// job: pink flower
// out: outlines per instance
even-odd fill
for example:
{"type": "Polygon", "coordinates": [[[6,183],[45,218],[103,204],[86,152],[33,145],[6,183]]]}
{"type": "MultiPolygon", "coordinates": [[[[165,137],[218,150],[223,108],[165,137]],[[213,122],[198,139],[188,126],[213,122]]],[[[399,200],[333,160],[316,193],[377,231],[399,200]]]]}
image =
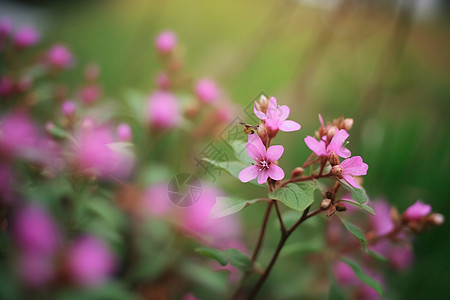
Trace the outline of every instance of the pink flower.
{"type": "Polygon", "coordinates": [[[18,211],[13,220],[14,225],[13,230],[16,241],[22,251],[35,253],[48,254],[54,253],[58,248],[60,241],[59,231],[57,225],[46,211],[42,208],[38,206],[32,206],[30,205],[18,211]]]}
{"type": "Polygon", "coordinates": [[[394,228],[394,223],[391,217],[391,209],[390,204],[383,200],[373,201],[372,205],[375,213],[375,215],[370,217],[371,224],[373,227],[377,235],[384,235],[390,233],[394,228]]]}
{"type": "Polygon", "coordinates": [[[117,133],[119,140],[123,142],[127,142],[131,141],[132,137],[132,133],[131,128],[128,124],[124,123],[122,123],[118,125],[117,129],[117,133]]]}
{"type": "Polygon", "coordinates": [[[166,54],[171,52],[175,47],[177,43],[177,38],[176,34],[172,31],[163,31],[156,37],[155,42],[155,46],[158,52],[162,54],[166,54]]]}
{"type": "Polygon", "coordinates": [[[290,110],[288,106],[284,105],[278,107],[277,103],[277,99],[274,97],[270,97],[269,101],[269,105],[266,113],[258,110],[255,101],[254,111],[255,115],[260,119],[265,121],[265,125],[268,131],[275,135],[278,130],[286,132],[296,131],[300,129],[301,125],[295,122],[290,120],[286,120],[290,114],[290,110]]]}
{"type": "Polygon", "coordinates": [[[170,212],[172,207],[172,203],[170,201],[168,194],[168,182],[161,182],[152,185],[146,190],[142,200],[142,211],[150,215],[161,217],[168,215],[170,212]]]}
{"type": "Polygon", "coordinates": [[[61,107],[62,111],[63,114],[67,116],[73,115],[75,113],[76,107],[73,101],[68,100],[63,102],[61,107]]]}
{"type": "Polygon", "coordinates": [[[219,95],[219,91],[214,81],[213,81],[209,79],[201,79],[201,80],[197,82],[197,84],[195,88],[195,93],[198,98],[203,102],[206,103],[210,103],[217,99],[218,95],[219,95]]]}
{"type": "Polygon", "coordinates": [[[402,245],[394,245],[390,250],[388,256],[389,262],[394,269],[399,270],[404,270],[408,269],[411,265],[413,261],[413,253],[410,247],[402,245]]]}
{"type": "Polygon", "coordinates": [[[339,284],[348,286],[353,284],[357,282],[357,278],[354,273],[351,267],[346,264],[346,263],[339,261],[333,265],[333,273],[335,277],[339,284]]]}
{"type": "Polygon", "coordinates": [[[353,177],[354,176],[360,176],[365,175],[367,174],[368,166],[367,164],[363,162],[362,158],[360,156],[356,156],[344,160],[340,165],[342,169],[342,175],[343,179],[349,183],[351,185],[356,188],[361,188],[353,177]]]}
{"type": "Polygon", "coordinates": [[[81,90],[80,95],[82,101],[86,104],[90,104],[94,102],[100,98],[102,93],[102,91],[99,85],[95,84],[85,85],[81,90]]]}
{"type": "Polygon", "coordinates": [[[344,142],[348,138],[349,134],[343,129],[336,132],[328,146],[326,146],[326,142],[323,140],[318,141],[314,138],[308,135],[304,140],[309,149],[310,149],[318,156],[329,156],[333,151],[339,156],[345,158],[350,158],[351,152],[343,146],[344,142]]]}
{"type": "Polygon", "coordinates": [[[71,53],[67,48],[66,46],[62,45],[55,45],[48,51],[47,55],[47,59],[50,65],[56,68],[60,69],[64,69],[69,67],[73,62],[73,58],[71,53]]]}
{"type": "Polygon", "coordinates": [[[171,92],[163,91],[157,91],[150,95],[148,102],[148,117],[151,124],[155,127],[163,129],[166,128],[172,128],[177,127],[181,120],[181,110],[178,101],[175,97],[171,92]]]}
{"type": "Polygon", "coordinates": [[[278,166],[274,162],[278,160],[282,155],[284,151],[284,147],[280,145],[272,146],[266,149],[262,142],[260,137],[256,134],[248,135],[248,143],[246,144],[247,154],[257,163],[246,168],[239,173],[239,179],[243,182],[247,182],[256,178],[258,178],[258,183],[261,184],[265,183],[269,177],[275,180],[280,180],[284,178],[284,171],[278,166]]]}
{"type": "Polygon", "coordinates": [[[34,147],[38,139],[37,135],[37,131],[34,125],[27,114],[23,112],[14,112],[0,119],[0,151],[5,151],[10,154],[21,155],[28,150],[34,147]]]}
{"type": "Polygon", "coordinates": [[[101,240],[92,236],[85,236],[77,239],[69,250],[68,255],[68,263],[67,261],[68,270],[75,282],[82,286],[89,287],[94,287],[103,283],[111,274],[115,270],[116,261],[114,256],[109,249],[107,245],[101,240]]]}
{"type": "Polygon", "coordinates": [[[0,96],[2,97],[6,97],[10,95],[13,91],[14,89],[14,85],[12,81],[9,77],[5,76],[2,76],[0,80],[0,96]]]}
{"type": "Polygon", "coordinates": [[[158,87],[159,88],[165,90],[170,89],[170,79],[167,73],[159,73],[156,78],[156,84],[158,87]]]}
{"type": "Polygon", "coordinates": [[[427,215],[431,212],[431,206],[427,204],[425,204],[420,200],[419,200],[409,207],[407,209],[404,213],[404,216],[410,220],[419,220],[423,217],[427,215]]]}
{"type": "Polygon", "coordinates": [[[14,43],[16,47],[21,48],[26,48],[32,46],[37,43],[39,39],[39,35],[35,29],[31,27],[23,27],[17,31],[14,37],[14,43]]]}

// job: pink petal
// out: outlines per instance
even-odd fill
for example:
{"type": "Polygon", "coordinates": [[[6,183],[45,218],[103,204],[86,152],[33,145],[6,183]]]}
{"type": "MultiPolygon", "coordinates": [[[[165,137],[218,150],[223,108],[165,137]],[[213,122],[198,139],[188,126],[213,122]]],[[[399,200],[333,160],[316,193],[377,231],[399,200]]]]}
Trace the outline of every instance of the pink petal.
{"type": "Polygon", "coordinates": [[[272,163],[267,171],[268,176],[274,180],[279,180],[283,179],[285,175],[283,170],[282,169],[282,168],[277,165],[273,164],[272,163]]]}
{"type": "Polygon", "coordinates": [[[257,109],[256,104],[254,107],[254,112],[257,117],[262,120],[265,120],[267,118],[266,114],[258,110],[257,109]]]}
{"type": "Polygon", "coordinates": [[[344,147],[342,147],[335,152],[338,156],[345,158],[347,158],[351,156],[351,151],[344,147]]]}
{"type": "Polygon", "coordinates": [[[422,203],[422,201],[418,200],[418,201],[406,209],[405,213],[405,217],[406,216],[410,219],[419,219],[427,215],[431,212],[431,206],[427,204],[422,203]]]}
{"type": "Polygon", "coordinates": [[[273,162],[277,161],[282,155],[284,151],[284,147],[280,145],[275,145],[273,146],[272,146],[267,149],[267,153],[266,158],[269,160],[267,161],[273,162]]]}
{"type": "Polygon", "coordinates": [[[287,119],[290,113],[290,110],[288,106],[287,105],[283,105],[279,107],[278,106],[279,117],[280,121],[283,121],[287,119]]]}
{"type": "Polygon", "coordinates": [[[368,166],[369,165],[365,164],[360,156],[357,156],[346,159],[339,165],[341,166],[343,170],[343,174],[350,174],[356,176],[366,175],[367,174],[368,166]]]}
{"type": "Polygon", "coordinates": [[[318,114],[319,120],[322,128],[326,127],[324,126],[324,122],[322,117],[321,114],[318,114]]]}
{"type": "Polygon", "coordinates": [[[254,161],[259,162],[265,157],[264,154],[266,153],[261,153],[261,151],[253,144],[246,144],[247,153],[254,161]]]}
{"type": "Polygon", "coordinates": [[[266,152],[266,148],[263,143],[260,137],[256,134],[249,134],[248,137],[248,144],[253,144],[257,148],[259,152],[264,154],[263,157],[265,157],[266,152]]]}
{"type": "Polygon", "coordinates": [[[350,135],[343,129],[342,129],[337,132],[336,132],[331,141],[331,143],[333,143],[341,146],[348,137],[350,135]]]}
{"type": "Polygon", "coordinates": [[[259,167],[255,165],[254,165],[247,167],[240,172],[239,175],[239,179],[243,182],[247,182],[254,179],[258,176],[259,171],[259,167]]]}
{"type": "Polygon", "coordinates": [[[327,154],[325,148],[325,142],[321,141],[317,141],[317,140],[310,136],[307,136],[304,140],[309,149],[314,152],[317,156],[326,156],[327,154]]]}
{"type": "Polygon", "coordinates": [[[276,110],[278,105],[277,104],[277,99],[274,97],[270,97],[269,102],[268,111],[274,111],[276,110]]]}
{"type": "Polygon", "coordinates": [[[346,181],[352,186],[356,188],[360,188],[360,187],[356,181],[352,176],[348,174],[344,174],[343,177],[344,180],[346,181]]]}
{"type": "Polygon", "coordinates": [[[288,132],[296,131],[300,129],[301,127],[301,125],[293,121],[289,120],[285,121],[284,121],[279,128],[281,131],[288,132]]]}
{"type": "Polygon", "coordinates": [[[261,171],[259,171],[258,176],[258,184],[264,184],[267,180],[268,176],[268,172],[265,170],[261,171]]]}

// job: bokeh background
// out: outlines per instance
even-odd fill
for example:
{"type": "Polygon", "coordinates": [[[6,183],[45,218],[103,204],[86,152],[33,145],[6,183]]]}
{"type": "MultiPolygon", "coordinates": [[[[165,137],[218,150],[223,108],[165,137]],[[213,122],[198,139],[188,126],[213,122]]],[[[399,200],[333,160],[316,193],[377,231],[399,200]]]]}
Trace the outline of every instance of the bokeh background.
{"type": "MultiPolygon", "coordinates": [[[[365,180],[365,188],[371,198],[382,197],[396,205],[401,211],[419,199],[431,204],[434,210],[450,217],[448,170],[450,166],[450,6],[444,0],[388,1],[250,0],[240,1],[174,0],[165,1],[4,1],[0,2],[0,16],[9,15],[20,23],[34,25],[44,33],[40,47],[45,48],[57,41],[68,45],[76,57],[76,67],[63,75],[68,84],[76,85],[87,63],[97,62],[102,68],[101,82],[110,101],[125,102],[128,90],[150,92],[159,67],[152,40],[161,30],[170,29],[178,33],[184,66],[193,76],[213,78],[232,101],[245,107],[262,92],[276,96],[280,103],[291,105],[291,118],[302,124],[301,135],[281,135],[277,139],[287,150],[280,165],[285,168],[302,163],[309,153],[302,138],[318,128],[317,114],[321,113],[327,120],[343,115],[354,118],[350,147],[354,154],[361,155],[370,167],[365,180]]],[[[444,299],[450,295],[450,287],[447,282],[450,275],[450,226],[448,222],[422,234],[415,241],[415,261],[410,271],[388,273],[389,299],[444,299]]],[[[257,204],[242,212],[241,219],[250,228],[258,226],[264,210],[263,205],[257,204]]],[[[232,187],[237,184],[226,178],[217,182],[227,192],[252,197],[253,190],[239,183],[239,190],[232,187]]],[[[296,263],[293,255],[279,261],[281,266],[296,263]]]]}

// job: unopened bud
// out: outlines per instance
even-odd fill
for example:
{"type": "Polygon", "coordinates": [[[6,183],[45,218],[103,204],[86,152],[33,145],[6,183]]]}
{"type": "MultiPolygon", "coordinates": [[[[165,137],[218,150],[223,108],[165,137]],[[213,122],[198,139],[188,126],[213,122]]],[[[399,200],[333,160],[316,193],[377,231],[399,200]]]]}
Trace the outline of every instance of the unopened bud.
{"type": "Polygon", "coordinates": [[[304,168],[300,167],[297,167],[292,171],[291,176],[293,178],[301,176],[304,172],[304,168]]]}
{"type": "Polygon", "coordinates": [[[338,211],[342,212],[347,210],[347,208],[344,203],[337,203],[335,206],[337,211],[338,211]]]}
{"type": "Polygon", "coordinates": [[[343,173],[342,167],[340,165],[336,165],[332,167],[330,173],[335,176],[342,176],[342,171],[343,173]]]}
{"type": "Polygon", "coordinates": [[[352,128],[354,121],[352,118],[346,118],[346,120],[345,118],[341,124],[342,129],[346,129],[344,130],[348,131],[352,128]]]}
{"type": "Polygon", "coordinates": [[[438,226],[442,225],[444,223],[445,219],[445,217],[441,214],[437,213],[433,213],[427,217],[427,221],[432,224],[438,226]]]}
{"type": "Polygon", "coordinates": [[[331,165],[331,166],[335,166],[340,164],[339,158],[337,154],[334,152],[332,152],[329,157],[329,161],[331,165]]]}
{"type": "Polygon", "coordinates": [[[261,139],[264,145],[265,144],[266,144],[267,139],[268,137],[268,133],[266,127],[265,128],[264,124],[260,123],[258,127],[258,135],[261,139]]]}
{"type": "Polygon", "coordinates": [[[255,103],[257,110],[262,111],[260,112],[266,113],[268,109],[269,104],[269,100],[268,99],[265,95],[261,95],[259,99],[255,103]]]}
{"type": "Polygon", "coordinates": [[[328,140],[331,140],[334,136],[335,134],[338,130],[339,129],[335,126],[332,126],[328,128],[327,134],[328,140]]]}
{"type": "Polygon", "coordinates": [[[330,205],[326,210],[326,216],[328,216],[328,217],[333,215],[336,211],[336,207],[332,204],[330,204],[330,205]]]}
{"type": "Polygon", "coordinates": [[[396,207],[392,207],[390,211],[390,215],[392,220],[393,220],[394,223],[396,223],[400,222],[400,216],[398,211],[396,207]]]}
{"type": "Polygon", "coordinates": [[[324,199],[321,201],[320,208],[324,210],[328,208],[329,207],[331,203],[331,199],[324,199]]]}

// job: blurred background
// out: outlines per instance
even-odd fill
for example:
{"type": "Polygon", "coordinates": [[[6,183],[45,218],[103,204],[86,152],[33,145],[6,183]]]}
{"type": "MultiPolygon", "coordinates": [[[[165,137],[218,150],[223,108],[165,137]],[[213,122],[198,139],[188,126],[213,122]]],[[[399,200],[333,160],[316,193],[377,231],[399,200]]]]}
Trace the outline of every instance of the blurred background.
{"type": "MultiPolygon", "coordinates": [[[[450,203],[447,189],[450,158],[450,5],[444,0],[389,1],[341,0],[256,0],[234,1],[179,0],[157,1],[0,1],[0,17],[9,16],[16,24],[36,26],[43,35],[37,49],[46,49],[55,43],[64,43],[75,56],[76,62],[71,70],[61,75],[67,85],[77,86],[86,64],[96,62],[101,68],[101,81],[105,98],[119,106],[128,101],[130,91],[139,91],[146,95],[155,89],[154,81],[161,66],[153,45],[155,36],[167,28],[176,32],[180,46],[177,50],[185,69],[195,78],[209,77],[215,81],[230,105],[244,122],[254,123],[243,111],[261,93],[276,96],[280,104],[291,106],[290,118],[302,124],[301,135],[282,134],[277,137],[277,144],[283,144],[286,151],[280,164],[286,170],[303,163],[309,153],[302,139],[307,135],[312,135],[319,125],[317,116],[320,112],[327,121],[342,116],[354,118],[355,124],[351,132],[349,147],[354,155],[361,155],[370,166],[364,184],[370,198],[384,198],[402,211],[418,199],[431,204],[434,210],[450,217],[450,203]]],[[[403,272],[387,271],[387,299],[443,299],[450,296],[450,287],[447,283],[450,273],[450,227],[448,223],[420,235],[414,240],[415,258],[411,268],[403,272]]],[[[264,209],[263,204],[256,204],[239,214],[244,226],[255,229],[248,234],[247,245],[252,250],[264,209]]],[[[215,182],[228,194],[254,198],[254,190],[223,175],[215,182]]],[[[293,273],[302,267],[293,254],[279,260],[279,269],[293,273]]],[[[186,170],[190,164],[181,164],[174,152],[168,177],[186,170]]],[[[207,144],[208,140],[195,146],[193,153],[198,153],[207,144]]],[[[283,286],[296,285],[296,282],[285,282],[283,286]]],[[[169,146],[160,145],[160,152],[169,146]]],[[[285,298],[296,298],[288,293],[285,298]]],[[[274,244],[277,231],[274,227],[274,244]]]]}

